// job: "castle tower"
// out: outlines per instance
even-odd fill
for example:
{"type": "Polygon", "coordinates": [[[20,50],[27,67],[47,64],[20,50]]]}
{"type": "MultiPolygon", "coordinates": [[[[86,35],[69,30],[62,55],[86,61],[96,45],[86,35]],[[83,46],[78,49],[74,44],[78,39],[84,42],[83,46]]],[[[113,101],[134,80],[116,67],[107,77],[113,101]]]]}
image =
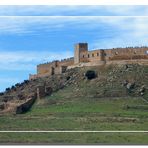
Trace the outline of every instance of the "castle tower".
{"type": "Polygon", "coordinates": [[[86,43],[79,43],[75,45],[74,58],[74,64],[78,64],[80,61],[80,54],[81,52],[85,52],[88,51],[88,44],[86,43]]]}

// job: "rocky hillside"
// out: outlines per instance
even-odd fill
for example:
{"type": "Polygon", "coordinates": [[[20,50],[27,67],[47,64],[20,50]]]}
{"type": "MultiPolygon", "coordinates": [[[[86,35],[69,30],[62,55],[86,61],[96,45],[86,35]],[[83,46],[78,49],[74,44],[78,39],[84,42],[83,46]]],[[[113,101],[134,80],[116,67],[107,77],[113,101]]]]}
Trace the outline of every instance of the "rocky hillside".
{"type": "Polygon", "coordinates": [[[76,97],[81,96],[86,96],[91,98],[95,97],[96,98],[116,97],[137,96],[142,96],[145,100],[147,99],[148,83],[148,66],[138,65],[124,65],[120,66],[116,65],[105,66],[95,67],[88,67],[76,68],[68,70],[64,73],[59,75],[55,75],[30,81],[26,80],[22,83],[16,84],[10,88],[7,88],[5,92],[0,93],[0,110],[1,114],[9,112],[14,113],[22,113],[28,111],[35,101],[43,98],[52,94],[52,93],[65,88],[66,87],[72,87],[72,95],[76,97]]]}

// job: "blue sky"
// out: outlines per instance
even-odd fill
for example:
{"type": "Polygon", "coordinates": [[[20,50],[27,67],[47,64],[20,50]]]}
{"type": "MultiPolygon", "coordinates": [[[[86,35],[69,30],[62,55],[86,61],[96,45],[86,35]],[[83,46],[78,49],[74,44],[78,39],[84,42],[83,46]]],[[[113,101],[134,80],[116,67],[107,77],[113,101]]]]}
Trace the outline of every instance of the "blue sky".
{"type": "Polygon", "coordinates": [[[148,46],[148,6],[0,6],[0,75],[0,91],[6,90],[5,88],[13,85],[18,82],[22,82],[24,79],[28,79],[29,73],[36,73],[36,65],[42,63],[53,60],[67,58],[73,56],[73,47],[75,43],[80,42],[88,42],[90,50],[97,48],[102,49],[117,47],[138,46],[148,46]]]}
{"type": "Polygon", "coordinates": [[[0,15],[11,16],[17,15],[22,16],[30,15],[35,16],[62,16],[60,15],[65,16],[88,16],[113,16],[111,15],[120,16],[122,15],[127,16],[131,15],[136,16],[147,16],[148,14],[148,10],[146,5],[129,5],[131,6],[125,5],[121,6],[117,5],[103,5],[97,6],[93,5],[87,6],[89,5],[82,6],[84,5],[76,5],[78,6],[72,5],[67,5],[63,6],[55,5],[48,5],[30,6],[19,6],[11,5],[7,6],[0,6],[0,15]]]}

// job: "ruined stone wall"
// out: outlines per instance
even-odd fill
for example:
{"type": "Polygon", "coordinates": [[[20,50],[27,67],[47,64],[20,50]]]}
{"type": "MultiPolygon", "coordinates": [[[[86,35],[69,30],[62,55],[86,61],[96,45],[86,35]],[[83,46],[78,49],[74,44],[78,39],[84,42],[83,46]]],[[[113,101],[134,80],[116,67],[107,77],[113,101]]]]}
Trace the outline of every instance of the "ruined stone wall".
{"type": "Polygon", "coordinates": [[[43,74],[47,74],[45,73],[51,74],[52,70],[51,72],[51,63],[47,63],[43,64],[37,65],[37,73],[38,75],[43,74]]]}
{"type": "Polygon", "coordinates": [[[37,68],[37,75],[40,76],[49,75],[53,75],[55,72],[55,68],[59,67],[59,61],[54,61],[52,62],[38,65],[37,68]]]}
{"type": "Polygon", "coordinates": [[[37,74],[29,74],[29,80],[32,80],[37,78],[37,74]]]}
{"type": "Polygon", "coordinates": [[[105,50],[106,54],[106,60],[127,60],[142,59],[148,59],[148,55],[147,51],[148,53],[148,48],[144,47],[140,47],[142,48],[119,48],[107,50],[105,50]]]}
{"type": "Polygon", "coordinates": [[[122,60],[126,60],[143,59],[148,59],[148,48],[144,47],[138,48],[120,48],[112,49],[100,50],[102,49],[98,50],[94,50],[86,52],[85,50],[85,52],[81,52],[80,55],[80,62],[84,63],[91,62],[92,64],[95,63],[103,61],[107,61],[105,62],[112,60],[118,60],[118,61],[122,60]]]}
{"type": "Polygon", "coordinates": [[[101,59],[100,58],[99,53],[101,51],[98,50],[94,50],[96,51],[89,51],[81,52],[80,55],[80,62],[85,62],[83,63],[91,62],[97,60],[101,59]]]}
{"type": "Polygon", "coordinates": [[[60,69],[61,74],[62,73],[66,72],[68,66],[61,66],[60,69]]]}
{"type": "Polygon", "coordinates": [[[54,70],[54,74],[60,74],[60,68],[59,67],[55,67],[54,70]]]}
{"type": "Polygon", "coordinates": [[[105,60],[105,51],[103,50],[94,50],[92,51],[84,52],[80,53],[80,62],[85,62],[83,63],[91,62],[93,65],[93,63],[97,63],[105,60]]]}
{"type": "Polygon", "coordinates": [[[57,67],[53,70],[55,70],[54,73],[55,74],[61,74],[65,72],[68,66],[60,66],[58,67],[57,67]]]}
{"type": "Polygon", "coordinates": [[[43,77],[50,76],[56,74],[60,74],[64,72],[65,72],[67,67],[74,64],[74,58],[71,58],[67,59],[59,61],[55,61],[48,63],[41,64],[37,66],[37,74],[33,75],[29,75],[29,79],[32,80],[30,79],[35,79],[39,77],[43,77]]]}
{"type": "Polygon", "coordinates": [[[74,64],[74,58],[73,57],[71,58],[62,60],[59,62],[59,66],[69,66],[74,64]]]}
{"type": "Polygon", "coordinates": [[[104,50],[92,50],[94,51],[90,51],[88,52],[89,56],[89,61],[91,62],[100,61],[104,61],[105,55],[104,50]]]}

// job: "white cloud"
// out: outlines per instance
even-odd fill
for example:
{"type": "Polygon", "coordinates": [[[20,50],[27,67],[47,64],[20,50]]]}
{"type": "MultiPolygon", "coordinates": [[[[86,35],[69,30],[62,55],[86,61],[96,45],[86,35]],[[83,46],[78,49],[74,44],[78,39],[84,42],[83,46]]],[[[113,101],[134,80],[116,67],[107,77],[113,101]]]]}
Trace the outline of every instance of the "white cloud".
{"type": "Polygon", "coordinates": [[[147,6],[144,6],[140,5],[142,6],[137,6],[133,5],[132,7],[132,5],[130,6],[126,5],[128,6],[122,6],[118,5],[120,6],[104,6],[104,11],[105,11],[112,14],[112,15],[116,15],[121,16],[119,15],[123,16],[121,15],[125,16],[123,15],[128,16],[128,15],[131,16],[140,16],[138,15],[146,16],[148,15],[148,11],[147,6]]]}
{"type": "Polygon", "coordinates": [[[36,52],[20,51],[16,51],[14,52],[1,52],[0,57],[0,70],[19,70],[24,71],[29,70],[36,69],[36,65],[42,63],[59,59],[60,60],[62,56],[62,60],[64,58],[68,58],[72,56],[73,55],[70,51],[57,53],[51,52],[36,52]]]}
{"type": "Polygon", "coordinates": [[[127,6],[119,6],[121,5],[113,6],[111,5],[107,6],[103,5],[97,6],[89,5],[91,6],[82,6],[84,5],[78,6],[75,5],[71,6],[55,6],[57,5],[50,6],[46,5],[35,6],[37,5],[30,6],[26,6],[20,5],[22,6],[17,6],[13,5],[15,6],[0,6],[0,15],[12,15],[10,16],[17,15],[31,15],[64,15],[62,16],[70,15],[101,15],[136,15],[148,15],[148,11],[147,6],[127,6]]]}
{"type": "Polygon", "coordinates": [[[50,30],[50,32],[53,28],[54,30],[58,29],[62,29],[68,27],[68,26],[81,28],[82,27],[92,28],[99,27],[97,26],[101,23],[104,23],[104,25],[116,26],[121,29],[130,29],[132,28],[138,31],[139,30],[141,31],[139,32],[144,32],[147,30],[148,18],[148,17],[129,17],[109,16],[37,16],[39,17],[35,16],[11,16],[7,17],[0,17],[0,33],[8,34],[11,33],[15,34],[32,33],[30,34],[34,33],[39,32],[40,29],[43,29],[47,31],[50,30]]]}
{"type": "Polygon", "coordinates": [[[67,13],[72,11],[76,11],[79,10],[79,6],[61,6],[51,5],[53,6],[48,5],[44,5],[36,6],[38,5],[27,6],[23,5],[17,6],[18,5],[10,6],[4,5],[6,6],[0,6],[0,15],[16,16],[23,15],[30,15],[28,16],[37,15],[53,15],[67,13]]]}
{"type": "Polygon", "coordinates": [[[114,30],[118,30],[120,32],[110,38],[111,37],[101,40],[99,38],[93,41],[95,42],[91,43],[91,47],[95,48],[96,47],[110,48],[117,47],[134,46],[148,46],[148,17],[105,17],[100,19],[100,22],[104,23],[104,25],[108,25],[111,27],[109,28],[114,28],[114,30]]]}
{"type": "Polygon", "coordinates": [[[110,26],[110,29],[117,28],[117,29],[122,31],[120,35],[130,34],[133,35],[133,40],[135,36],[136,38],[140,37],[141,39],[147,37],[148,31],[148,17],[123,17],[115,16],[117,17],[105,16],[100,17],[98,16],[71,16],[73,17],[67,16],[39,16],[41,17],[34,16],[36,17],[31,16],[25,17],[21,16],[17,17],[16,16],[12,16],[10,17],[0,17],[0,34],[11,34],[11,33],[20,35],[24,33],[26,33],[35,34],[40,32],[40,29],[48,31],[48,30],[53,31],[57,30],[58,29],[62,29],[71,26],[71,27],[80,28],[86,28],[88,29],[93,28],[97,28],[99,24],[103,24],[105,26],[110,26]]]}
{"type": "MultiPolygon", "coordinates": [[[[53,17],[46,16],[42,17],[16,17],[12,16],[14,17],[0,17],[0,33],[8,33],[6,34],[13,33],[30,33],[34,32],[39,29],[43,28],[45,30],[52,29],[53,31],[56,29],[61,29],[68,26],[81,28],[85,28],[84,27],[88,29],[93,28],[98,28],[99,24],[102,24],[102,26],[108,26],[110,29],[119,30],[119,34],[114,36],[111,37],[113,38],[104,38],[100,41],[100,34],[96,35],[96,39],[92,42],[90,46],[98,48],[103,47],[109,47],[107,48],[122,46],[129,46],[134,44],[139,46],[140,45],[148,45],[148,17],[112,17],[84,16],[80,16],[70,17],[66,16],[58,17],[59,16],[53,17]],[[35,30],[33,29],[36,28],[35,30]]],[[[67,58],[73,56],[72,52],[55,53],[55,52],[28,52],[24,51],[14,52],[7,52],[1,51],[0,58],[0,69],[7,69],[7,68],[23,70],[24,69],[31,69],[35,67],[35,65],[45,61],[51,61],[56,59],[67,58]]]]}
{"type": "Polygon", "coordinates": [[[88,19],[83,19],[81,22],[81,17],[76,17],[58,16],[10,16],[8,17],[0,17],[0,33],[3,34],[17,34],[30,33],[34,33],[34,32],[44,28],[44,30],[49,29],[47,30],[63,28],[64,27],[70,25],[84,24],[88,19]]]}

